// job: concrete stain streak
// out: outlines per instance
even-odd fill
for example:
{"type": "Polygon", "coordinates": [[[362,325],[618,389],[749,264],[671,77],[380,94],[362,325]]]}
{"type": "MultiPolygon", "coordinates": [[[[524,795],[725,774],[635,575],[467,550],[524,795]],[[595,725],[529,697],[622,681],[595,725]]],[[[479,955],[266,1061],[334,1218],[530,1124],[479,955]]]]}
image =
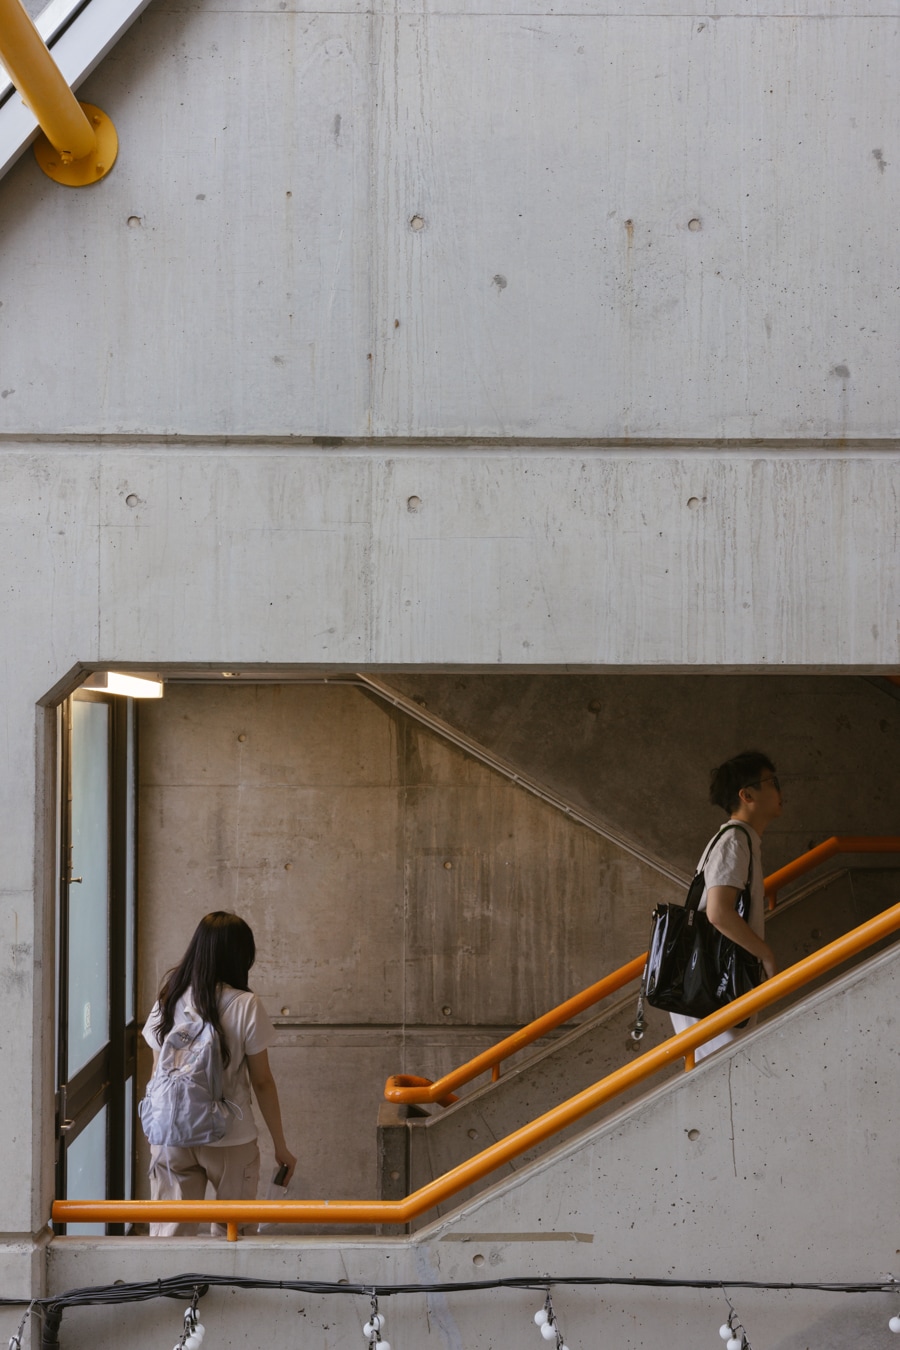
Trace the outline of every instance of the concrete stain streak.
{"type": "MultiPolygon", "coordinates": [[[[461,1329],[451,1311],[447,1295],[443,1293],[428,1293],[426,1297],[426,1311],[429,1333],[436,1331],[440,1338],[440,1344],[448,1350],[464,1350],[465,1344],[461,1329]]],[[[432,1259],[432,1253],[428,1248],[418,1247],[414,1249],[414,1261],[417,1278],[423,1283],[439,1283],[440,1273],[439,1265],[432,1259]]]]}

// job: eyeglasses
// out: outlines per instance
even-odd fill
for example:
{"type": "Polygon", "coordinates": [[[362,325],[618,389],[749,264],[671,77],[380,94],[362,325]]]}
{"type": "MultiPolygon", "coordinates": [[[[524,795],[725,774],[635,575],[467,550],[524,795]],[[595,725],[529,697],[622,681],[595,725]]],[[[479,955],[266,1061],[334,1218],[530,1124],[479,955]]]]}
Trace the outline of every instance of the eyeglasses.
{"type": "Polygon", "coordinates": [[[763,786],[771,783],[777,791],[781,792],[781,786],[778,776],[773,774],[770,777],[745,784],[744,786],[759,789],[763,786]]]}

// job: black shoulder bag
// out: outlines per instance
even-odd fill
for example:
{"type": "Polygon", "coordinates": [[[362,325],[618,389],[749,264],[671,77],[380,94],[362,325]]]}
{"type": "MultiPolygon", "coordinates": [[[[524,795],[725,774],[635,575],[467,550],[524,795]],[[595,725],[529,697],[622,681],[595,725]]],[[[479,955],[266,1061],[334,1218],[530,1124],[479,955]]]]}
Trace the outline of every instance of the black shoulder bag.
{"type": "MultiPolygon", "coordinates": [[[[751,953],[720,933],[698,907],[705,888],[704,869],[713,848],[727,829],[741,829],[751,839],[742,825],[726,825],[711,842],[690,887],[684,904],[660,904],[653,913],[649,949],[638,998],[637,1018],[631,1036],[636,1042],[642,1038],[644,1030],[643,1004],[645,999],[652,1007],[701,1019],[757,986],[762,978],[761,963],[751,953]]],[[[750,912],[752,876],[752,843],[747,884],[737,899],[734,909],[746,921],[750,912]]]]}

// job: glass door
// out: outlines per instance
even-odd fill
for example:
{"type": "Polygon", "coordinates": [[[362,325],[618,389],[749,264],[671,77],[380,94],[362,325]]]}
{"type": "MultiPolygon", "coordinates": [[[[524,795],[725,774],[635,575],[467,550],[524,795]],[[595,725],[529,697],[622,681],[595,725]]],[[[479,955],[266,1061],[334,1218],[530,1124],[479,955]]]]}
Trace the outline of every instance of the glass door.
{"type": "MultiPolygon", "coordinates": [[[[134,710],[132,700],[79,691],[63,705],[60,715],[60,860],[57,921],[58,943],[57,1114],[57,1196],[72,1199],[128,1198],[132,1194],[133,1112],[135,1056],[134,983],[134,710]]],[[[122,1226],[70,1225],[67,1231],[84,1233],[123,1232],[122,1226]]]]}

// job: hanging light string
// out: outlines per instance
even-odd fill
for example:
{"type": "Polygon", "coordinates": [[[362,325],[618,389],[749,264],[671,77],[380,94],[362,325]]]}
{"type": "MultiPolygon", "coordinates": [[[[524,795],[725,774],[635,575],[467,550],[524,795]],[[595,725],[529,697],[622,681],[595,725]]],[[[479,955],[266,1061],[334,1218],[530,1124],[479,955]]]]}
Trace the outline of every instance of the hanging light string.
{"type": "Polygon", "coordinates": [[[542,1338],[548,1342],[555,1341],[557,1350],[569,1350],[564,1343],[562,1333],[557,1322],[550,1291],[548,1289],[543,1307],[534,1314],[534,1321],[541,1333],[542,1338]]]}
{"type": "Polygon", "coordinates": [[[723,1293],[729,1308],[727,1320],[719,1329],[719,1336],[726,1344],[725,1350],[751,1350],[746,1331],[739,1319],[726,1290],[723,1285],[723,1293]]]}
{"type": "MultiPolygon", "coordinates": [[[[22,1350],[22,1337],[30,1313],[37,1312],[44,1321],[45,1331],[55,1337],[65,1309],[83,1306],[118,1305],[166,1297],[191,1300],[185,1312],[181,1337],[173,1350],[199,1350],[206,1333],[198,1314],[199,1300],[212,1288],[269,1289],[310,1294],[364,1296],[370,1299],[371,1311],[363,1329],[370,1350],[392,1350],[381,1334],[386,1321],[378,1306],[378,1299],[401,1294],[451,1293],[500,1289],[522,1289],[544,1294],[544,1304],[533,1317],[545,1341],[555,1342],[555,1350],[567,1350],[553,1307],[551,1290],[566,1287],[616,1287],[720,1290],[730,1310],[718,1333],[727,1344],[722,1350],[751,1350],[751,1346],[726,1289],[864,1294],[891,1294],[900,1298],[900,1282],[891,1274],[876,1281],[832,1282],[767,1281],[600,1276],[550,1276],[512,1277],[478,1281],[367,1285],[303,1280],[273,1280],[234,1275],[186,1274],[165,1279],[80,1288],[29,1301],[17,1333],[10,1339],[9,1350],[22,1350]]],[[[0,1297],[0,1307],[23,1306],[25,1299],[0,1297]]],[[[900,1315],[894,1315],[888,1323],[890,1331],[900,1333],[900,1315]]]]}
{"type": "Polygon", "coordinates": [[[371,1310],[369,1319],[363,1327],[363,1334],[367,1339],[370,1350],[391,1350],[391,1345],[380,1335],[385,1323],[385,1318],[378,1310],[378,1298],[374,1288],[371,1292],[371,1310]]]}
{"type": "Polygon", "coordinates": [[[184,1311],[183,1330],[180,1338],[173,1350],[199,1350],[205,1336],[205,1328],[199,1320],[198,1305],[200,1294],[200,1286],[195,1286],[192,1293],[190,1306],[184,1311]]]}

